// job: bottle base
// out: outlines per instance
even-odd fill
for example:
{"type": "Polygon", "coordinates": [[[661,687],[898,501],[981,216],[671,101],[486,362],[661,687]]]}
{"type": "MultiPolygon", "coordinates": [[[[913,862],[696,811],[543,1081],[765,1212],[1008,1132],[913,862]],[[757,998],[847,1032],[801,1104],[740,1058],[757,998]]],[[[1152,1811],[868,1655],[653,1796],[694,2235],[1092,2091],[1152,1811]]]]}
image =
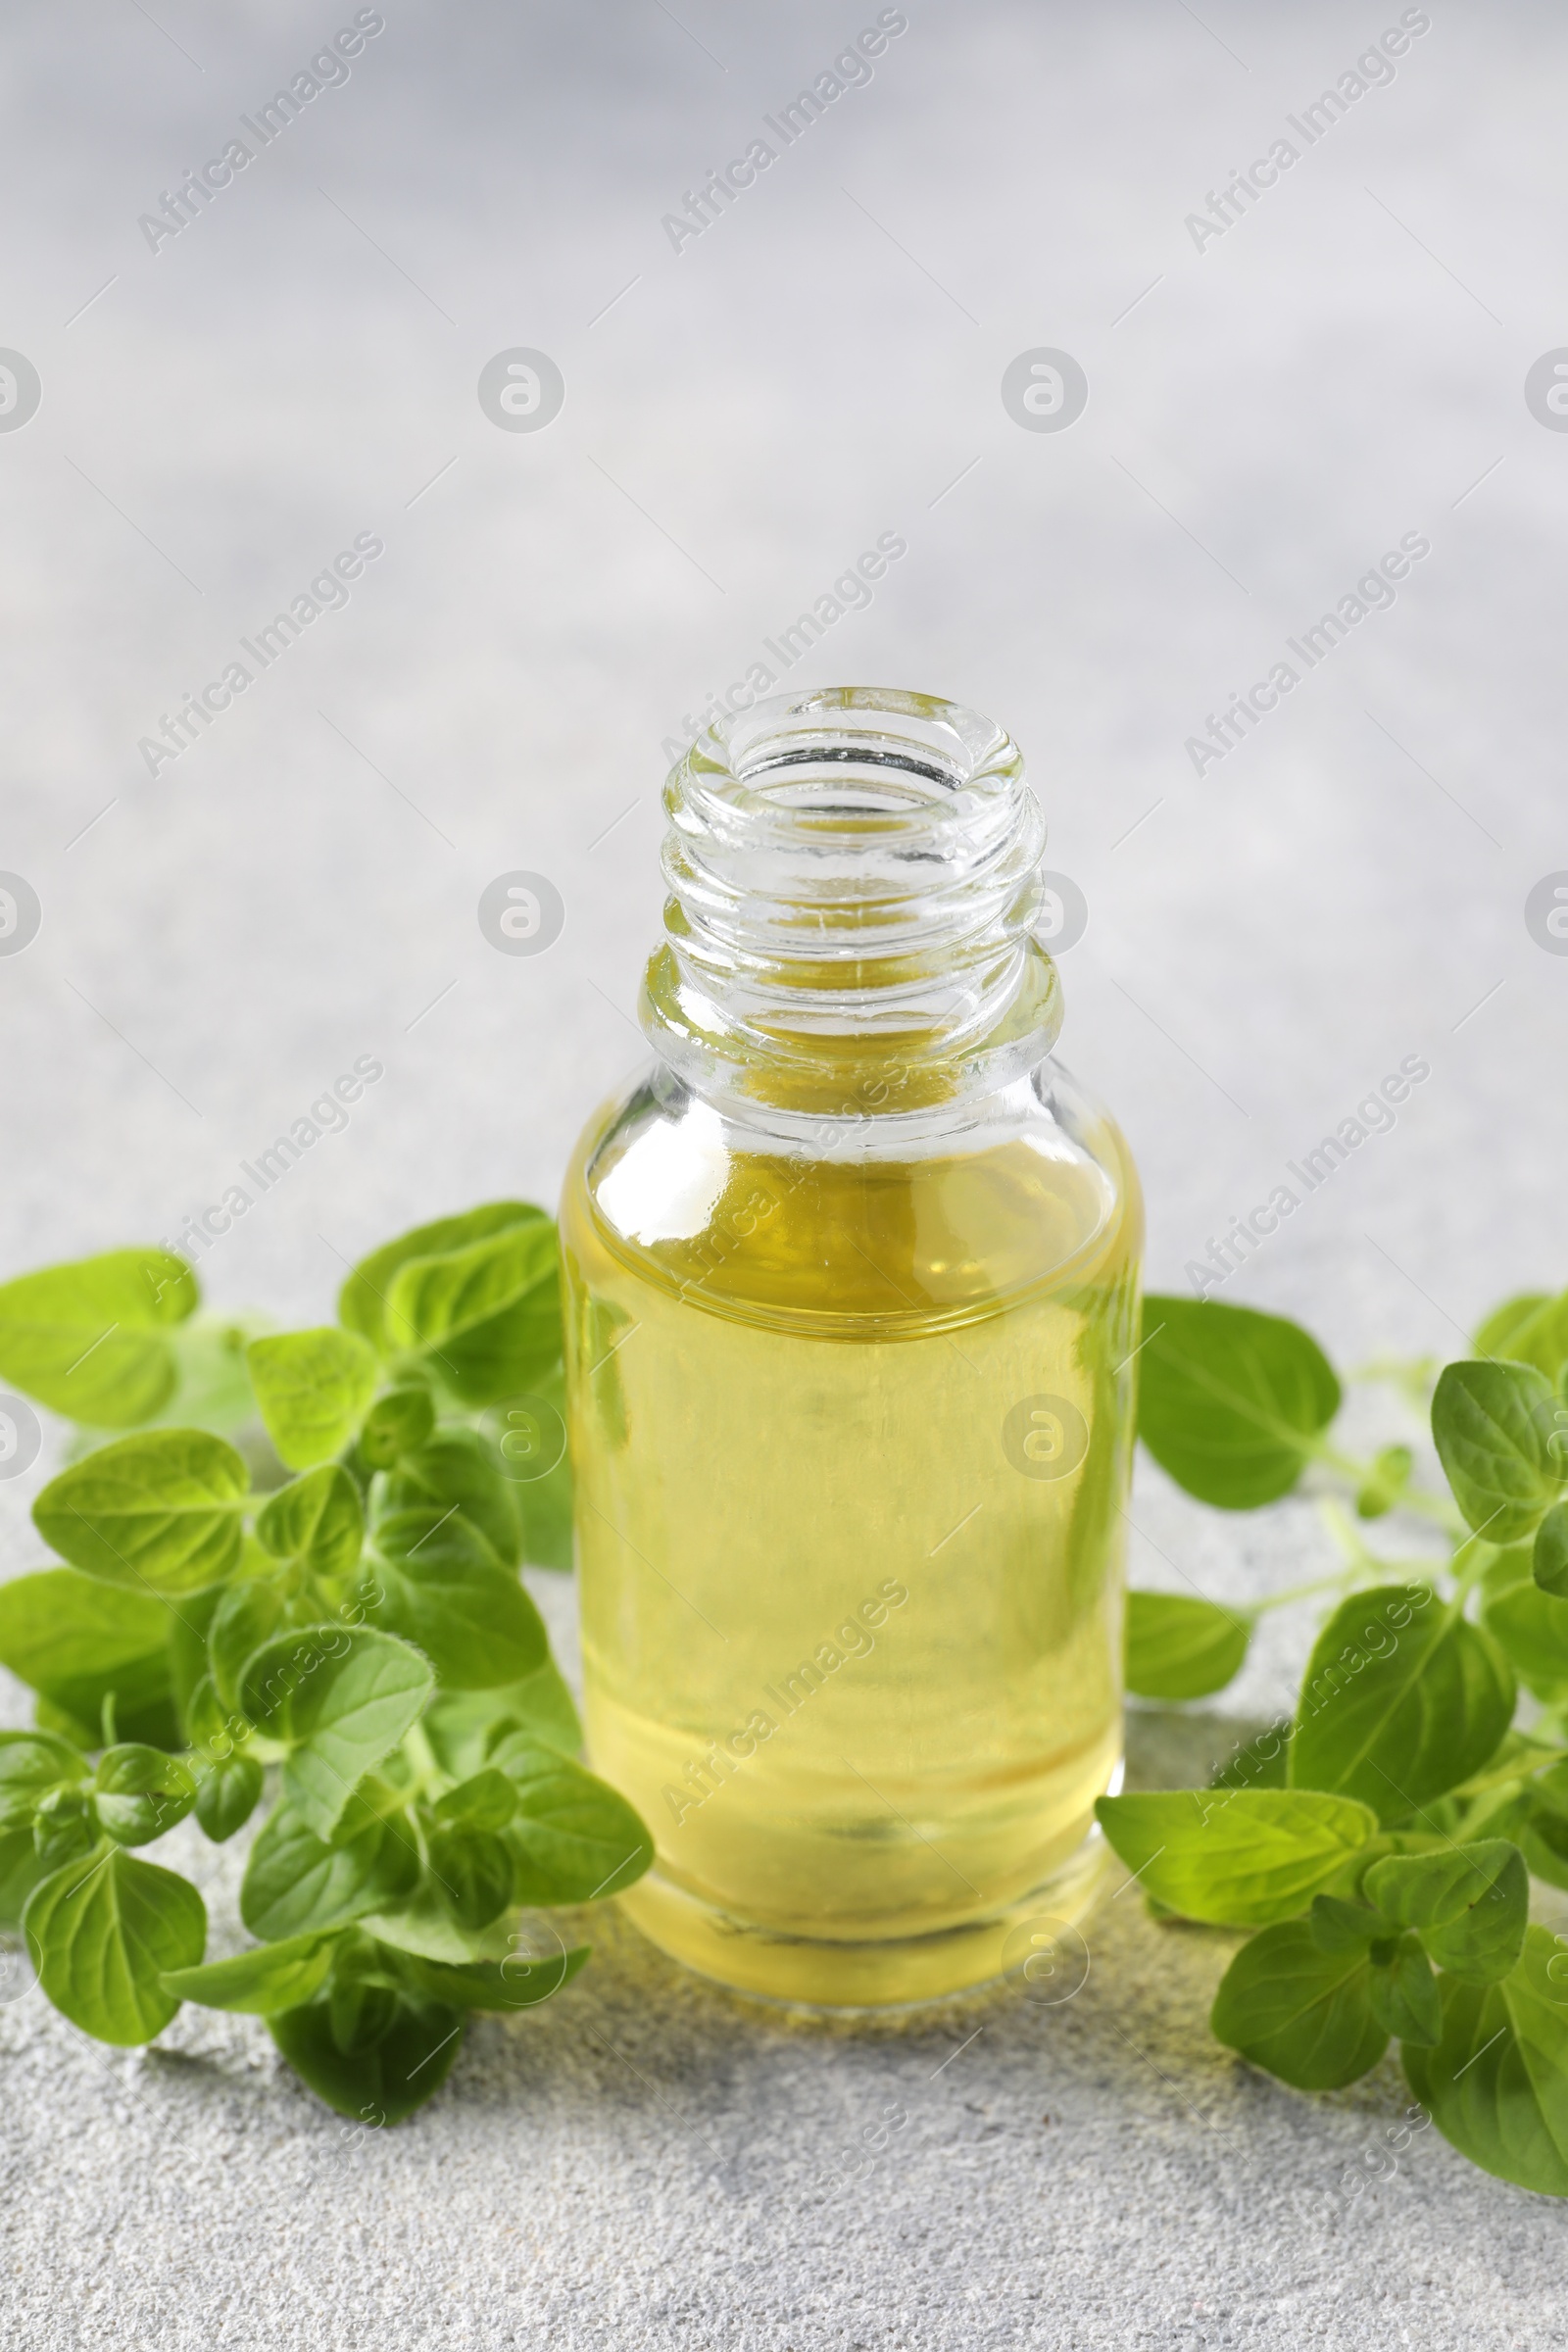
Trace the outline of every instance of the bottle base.
{"type": "Polygon", "coordinates": [[[1027,1974],[1036,2000],[1068,2000],[1088,1973],[1088,1949],[1079,1931],[1102,1898],[1111,1866],[1110,1850],[1097,1827],[1063,1864],[1029,1894],[987,1916],[936,1932],[902,1937],[842,1940],[784,1933],[743,1920],[696,1897],[654,1871],[616,1899],[621,1909],[657,1947],[694,1973],[743,1996],[788,2007],[827,2012],[887,2011],[938,2001],[1018,1973],[1027,1974]]]}

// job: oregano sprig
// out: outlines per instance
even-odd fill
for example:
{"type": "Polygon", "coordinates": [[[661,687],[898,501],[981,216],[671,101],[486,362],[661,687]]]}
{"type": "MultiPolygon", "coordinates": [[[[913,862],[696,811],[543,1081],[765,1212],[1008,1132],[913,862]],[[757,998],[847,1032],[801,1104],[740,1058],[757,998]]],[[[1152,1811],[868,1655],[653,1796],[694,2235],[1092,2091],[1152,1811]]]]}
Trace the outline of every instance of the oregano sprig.
{"type": "Polygon", "coordinates": [[[32,1520],[58,1561],[0,1587],[0,1659],[36,1692],[36,1730],[0,1735],[0,1929],[24,1936],[45,1995],[82,2031],[121,2045],[152,2039],[185,2000],[264,2016],[281,2052],[324,2101],[358,2120],[400,2121],[441,2086],[474,2011],[526,2009],[559,1991],[588,1957],[547,1915],[619,1891],[650,1865],[652,1841],[630,1805],[577,1762],[581,1731],[519,1567],[569,1565],[570,1470],[531,1453],[519,1478],[516,1430],[535,1431],[559,1409],[562,1347],[555,1227],[532,1203],[503,1201],[418,1228],[363,1260],[342,1288],[338,1324],[276,1334],[202,1316],[195,1273],[163,1250],[119,1250],[0,1285],[0,1376],[76,1425],[65,1467],[36,1496],[32,1520]],[[266,1796],[271,1804],[251,1844],[239,1904],[252,1948],[209,1962],[203,1901],[187,1881],[141,1854],[187,1815],[220,1843],[244,1829],[266,1796]]]}
{"type": "MultiPolygon", "coordinates": [[[[1301,2089],[1338,2088],[1367,2073],[1397,2039],[1408,2082],[1446,2137],[1484,2170],[1543,2193],[1568,2196],[1568,1938],[1530,1921],[1530,1879],[1568,1889],[1568,1293],[1509,1299],[1481,1326],[1474,1358],[1443,1366],[1376,1363],[1366,1373],[1430,1401],[1431,1432],[1448,1493],[1413,1485],[1413,1449],[1397,1446],[1358,1463],[1332,1442],[1342,1384],[1315,1340],[1289,1320],[1214,1302],[1147,1298],[1139,1435],[1184,1490],[1221,1508],[1253,1508],[1292,1494],[1308,1468],[1331,1490],[1324,1511],[1346,1559],[1343,1571],[1310,1588],[1335,1599],[1309,1657],[1293,1720],[1240,1748],[1207,1789],[1107,1797],[1097,1808],[1106,1836],[1160,1914],[1254,1932],[1230,1962],[1213,2004],[1211,2031],[1244,2058],[1301,2089]],[[1396,1563],[1379,1557],[1355,1530],[1360,1521],[1397,1513],[1443,1531],[1446,1552],[1396,1563]],[[1515,1723],[1521,1686],[1538,1704],[1527,1729],[1515,1723]]],[[[1130,1594],[1129,1689],[1148,1697],[1179,1702],[1214,1693],[1236,1676],[1261,1610],[1304,1596],[1300,1590],[1241,1607],[1169,1594],[1130,1594]]]]}

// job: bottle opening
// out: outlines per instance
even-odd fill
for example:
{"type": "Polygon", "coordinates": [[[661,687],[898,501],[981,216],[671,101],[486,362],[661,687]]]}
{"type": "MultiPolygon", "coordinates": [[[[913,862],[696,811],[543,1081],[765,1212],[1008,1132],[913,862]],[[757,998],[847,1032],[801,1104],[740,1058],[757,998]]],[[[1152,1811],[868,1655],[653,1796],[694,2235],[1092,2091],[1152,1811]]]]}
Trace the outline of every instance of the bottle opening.
{"type": "Polygon", "coordinates": [[[793,1099],[807,1074],[897,1063],[925,1072],[921,1095],[950,1094],[967,1070],[996,1083],[995,1053],[1032,1039],[1036,1059],[1048,1049],[1061,1017],[1054,967],[1034,934],[1045,825],[1014,743],[995,722],[957,704],[899,690],[847,687],[769,699],[707,731],[670,773],[665,789],[666,945],[649,968],[644,1020],[662,1054],[706,1092],[717,1081],[757,1100],[793,1099]]]}

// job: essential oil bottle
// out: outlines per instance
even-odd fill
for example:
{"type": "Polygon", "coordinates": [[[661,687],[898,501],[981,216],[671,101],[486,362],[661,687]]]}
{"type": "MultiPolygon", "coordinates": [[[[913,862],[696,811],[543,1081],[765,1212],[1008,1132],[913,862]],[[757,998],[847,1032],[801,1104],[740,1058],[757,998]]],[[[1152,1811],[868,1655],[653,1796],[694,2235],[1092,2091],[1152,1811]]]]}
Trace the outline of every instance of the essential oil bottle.
{"type": "Polygon", "coordinates": [[[653,1941],[705,1975],[753,1994],[820,2006],[878,2006],[932,1998],[1002,1974],[1027,1922],[1080,1917],[1099,1874],[1093,1805],[1120,1773],[1123,1516],[1134,1423],[1141,1200],[1124,1141],[1051,1054],[1062,1016],[1058,972],[1039,938],[1044,823],[1012,741],[979,713],[921,694],[855,688],[765,700],[700,738],[666,783],[666,938],[648,967],[641,1013],[657,1056],[651,1074],[591,1120],[566,1180],[562,1218],[588,1742],[593,1765],[630,1797],[654,1831],[659,1858],[624,1905],[653,1941]]]}

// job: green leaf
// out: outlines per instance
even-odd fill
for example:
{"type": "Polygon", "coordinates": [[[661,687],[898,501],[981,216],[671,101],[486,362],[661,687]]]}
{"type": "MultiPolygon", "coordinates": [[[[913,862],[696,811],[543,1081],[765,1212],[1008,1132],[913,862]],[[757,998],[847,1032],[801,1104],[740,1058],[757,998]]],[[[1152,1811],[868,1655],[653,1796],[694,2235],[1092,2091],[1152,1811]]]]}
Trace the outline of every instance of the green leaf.
{"type": "Polygon", "coordinates": [[[243,1672],[250,1660],[292,1618],[283,1584],[268,1575],[239,1575],[223,1591],[208,1630],[209,1670],[219,1698],[225,1707],[237,1708],[243,1672]]]}
{"type": "Polygon", "coordinates": [[[1446,1971],[1476,1983],[1494,1983],[1508,1975],[1518,1961],[1528,1921],[1529,1891],[1525,1860],[1517,1844],[1494,1838],[1421,1855],[1392,1856],[1376,1862],[1367,1873],[1363,1891],[1388,1917],[1418,1931],[1429,1957],[1446,1971]]]}
{"type": "Polygon", "coordinates": [[[1442,2007],[1438,1984],[1420,1940],[1412,1933],[1399,1936],[1390,1948],[1372,1950],[1367,1991],[1372,2014],[1389,2035],[1410,2042],[1436,2046],[1443,2034],[1442,2007]]]}
{"type": "Polygon", "coordinates": [[[1544,2195],[1568,2196],[1568,1977],[1558,1939],[1542,1927],[1531,1927],[1516,1971],[1499,1984],[1484,1987],[1447,1975],[1441,1982],[1445,2027],[1440,2044],[1432,2051],[1409,2044],[1403,2054],[1406,2079],[1446,2137],[1474,2164],[1497,2177],[1544,2195]]]}
{"type": "Polygon", "coordinates": [[[1447,1364],[1438,1382],[1432,1404],[1432,1431],[1441,1462],[1467,1524],[1493,1544],[1505,1546],[1531,1535],[1561,1490],[1563,1442],[1559,1437],[1557,1396],[1544,1373],[1524,1364],[1470,1361],[1447,1364]]]}
{"type": "Polygon", "coordinates": [[[1568,1695],[1568,1598],[1556,1598],[1534,1581],[1530,1546],[1515,1546],[1503,1552],[1488,1569],[1482,1581],[1481,1622],[1511,1661],[1524,1685],[1537,1696],[1550,1703],[1568,1695]]]}
{"type": "Polygon", "coordinates": [[[1171,1911],[1215,1925],[1255,1926],[1279,1921],[1303,1908],[1373,1836],[1377,1821],[1368,1807],[1342,1797],[1295,1790],[1251,1789],[1226,1794],[1194,1790],[1102,1797],[1095,1811],[1113,1849],[1149,1893],[1171,1911]]]}
{"type": "Polygon", "coordinates": [[[1343,1954],[1367,1951],[1379,1939],[1397,1940],[1398,1925],[1366,1903],[1320,1892],[1313,1897],[1307,1923],[1318,1948],[1328,1954],[1343,1954]]]}
{"type": "Polygon", "coordinates": [[[180,2003],[163,1987],[164,1971],[188,1967],[200,1958],[206,1938],[206,1912],[200,1895],[185,1880],[111,1845],[94,1859],[71,1863],[37,1886],[28,1899],[23,1923],[43,1990],[57,2009],[85,2033],[112,2044],[124,2047],[150,2041],[172,2019],[180,2003]]]}
{"type": "Polygon", "coordinates": [[[563,1754],[575,1755],[582,1745],[582,1730],[571,1695],[552,1659],[518,1682],[478,1692],[438,1690],[421,1725],[441,1770],[458,1782],[481,1770],[495,1741],[509,1731],[525,1730],[540,1743],[563,1754]]]}
{"type": "Polygon", "coordinates": [[[170,1695],[169,1606],[134,1591],[117,1590],[68,1567],[22,1576],[0,1585],[0,1661],[27,1685],[90,1727],[99,1724],[104,1696],[114,1693],[118,1725],[127,1736],[171,1745],[178,1740],[170,1695]]]}
{"type": "Polygon", "coordinates": [[[249,1720],[272,1739],[291,1746],[283,1780],[288,1802],[318,1838],[331,1837],[358,1783],[389,1754],[418,1716],[434,1686],[430,1665],[405,1642],[378,1631],[320,1627],[277,1636],[250,1660],[241,1689],[240,1703],[249,1720]]]}
{"type": "Polygon", "coordinates": [[[1233,1680],[1245,1661],[1251,1630],[1250,1623],[1204,1599],[1133,1590],[1128,1595],[1126,1677],[1129,1690],[1142,1697],[1183,1701],[1213,1693],[1233,1680]]]}
{"type": "Polygon", "coordinates": [[[250,1475],[241,1456],[221,1439],[196,1431],[161,1431],[124,1438],[101,1448],[54,1478],[37,1496],[32,1515],[39,1532],[74,1567],[109,1584],[178,1597],[222,1581],[239,1559],[250,1475]]]}
{"type": "Polygon", "coordinates": [[[579,1946],[541,1958],[517,1954],[499,1962],[449,1964],[414,1956],[406,1957],[403,1964],[410,1979],[428,1994],[454,2008],[505,2011],[535,2005],[547,2000],[576,1976],[589,1957],[589,1946],[579,1946]]]}
{"type": "Polygon", "coordinates": [[[1144,1302],[1144,1342],[1140,1355],[1139,1434],[1162,1468],[1186,1491],[1218,1507],[1245,1510],[1278,1498],[1295,1487],[1319,1432],[1333,1420],[1341,1400],[1340,1385],[1323,1351],[1302,1328],[1283,1318],[1234,1306],[1168,1296],[1149,1296],[1144,1302]]]}
{"type": "Polygon", "coordinates": [[[1254,2063],[1302,2090],[1339,2088],[1366,2075],[1387,2047],[1388,2033],[1373,2011],[1369,1996],[1369,1967],[1364,1955],[1325,1953],[1316,1945],[1305,1921],[1290,1920],[1267,1928],[1238,1951],[1219,1986],[1209,2022],[1215,2037],[1254,2063]]]}
{"type": "Polygon", "coordinates": [[[479,1932],[496,1920],[514,1899],[514,1863],[511,1847],[498,1834],[464,1820],[433,1824],[427,1838],[428,1870],[462,1928],[479,1932]]]}
{"type": "Polygon", "coordinates": [[[259,1946],[226,1960],[166,1972],[165,1986],[176,1999],[226,2011],[265,2016],[308,2002],[324,1983],[332,1965],[333,1937],[312,1934],[259,1946]]]}
{"type": "Polygon", "coordinates": [[[359,1456],[365,1468],[370,1471],[388,1469],[403,1456],[416,1451],[430,1436],[435,1424],[435,1408],[429,1390],[419,1384],[394,1388],[376,1399],[359,1435],[359,1456]]]}
{"type": "Polygon", "coordinates": [[[303,1470],[327,1461],[347,1446],[371,1404],[379,1370],[373,1349],[355,1334],[331,1326],[258,1339],[247,1349],[247,1362],[262,1417],[278,1455],[290,1469],[303,1470]]]}
{"type": "MultiPolygon", "coordinates": [[[[183,1596],[176,1602],[165,1602],[168,1626],[167,1646],[172,1699],[181,1724],[187,1723],[190,1704],[198,1688],[209,1680],[208,1638],[210,1626],[223,1588],[213,1587],[183,1596]]],[[[125,1737],[125,1727],[118,1724],[118,1714],[116,1737],[125,1737]]],[[[177,1745],[191,1744],[188,1734],[177,1745]]]]}
{"type": "Polygon", "coordinates": [[[386,1328],[393,1347],[428,1353],[439,1375],[469,1404],[483,1404],[521,1390],[552,1367],[561,1354],[559,1257],[554,1226],[538,1212],[532,1218],[438,1257],[411,1259],[397,1270],[388,1293],[386,1328]]]}
{"type": "Polygon", "coordinates": [[[240,1913],[246,1927],[261,1939],[274,1941],[342,1927],[381,1909],[392,1909],[414,1890],[420,1865],[411,1827],[403,1817],[381,1818],[357,1799],[348,1824],[354,1834],[331,1844],[324,1842],[287,1806],[280,1806],[265,1824],[252,1850],[241,1892],[240,1913]]]}
{"type": "Polygon", "coordinates": [[[522,1224],[546,1219],[544,1210],[521,1201],[498,1201],[416,1227],[368,1255],[351,1272],[338,1297],[339,1321],[368,1339],[381,1353],[389,1353],[397,1343],[387,1337],[387,1292],[399,1268],[417,1259],[437,1258],[522,1224]]]}
{"type": "Polygon", "coordinates": [[[39,1858],[51,1872],[84,1858],[98,1847],[98,1836],[88,1789],[79,1784],[60,1785],[46,1791],[37,1801],[32,1838],[39,1858]]]}
{"type": "Polygon", "coordinates": [[[575,1903],[621,1891],[648,1869],[653,1859],[653,1841],[637,1813],[615,1790],[580,1766],[517,1732],[497,1742],[491,1761],[513,1781],[518,1795],[518,1811],[505,1834],[517,1863],[514,1900],[524,1904],[575,1903]]]}
{"type": "Polygon", "coordinates": [[[328,1581],[350,1575],[358,1564],[366,1527],[359,1492],[351,1475],[339,1464],[328,1464],[311,1471],[272,1494],[257,1517],[254,1531],[261,1544],[276,1558],[299,1562],[311,1576],[328,1581]]]}
{"type": "Polygon", "coordinates": [[[152,1417],[168,1399],[176,1385],[175,1359],[167,1334],[193,1312],[199,1297],[196,1279],[184,1260],[159,1249],[127,1249],[39,1271],[0,1285],[0,1377],[60,1414],[94,1428],[129,1428],[152,1417]]]}
{"type": "Polygon", "coordinates": [[[370,1495],[372,1526],[405,1510],[422,1511],[429,1518],[448,1520],[455,1509],[457,1520],[479,1534],[505,1567],[515,1568],[521,1555],[521,1523],[514,1489],[502,1474],[494,1448],[478,1431],[443,1429],[417,1451],[406,1456],[393,1471],[376,1476],[370,1495]]]}
{"type": "Polygon", "coordinates": [[[1384,1586],[1354,1595],[1338,1607],[1318,1638],[1304,1675],[1289,1768],[1290,1785],[1351,1795],[1374,1808],[1382,1822],[1399,1820],[1469,1778],[1489,1761],[1507,1730],[1517,1698],[1512,1672],[1492,1637],[1440,1602],[1425,1586],[1384,1586]]]}
{"type": "Polygon", "coordinates": [[[0,1835],[31,1829],[40,1799],[50,1789],[64,1783],[75,1784],[85,1776],[86,1768],[82,1755],[67,1742],[42,1732],[0,1732],[0,1835]]]}
{"type": "Polygon", "coordinates": [[[1558,1599],[1568,1599],[1568,1503],[1558,1503],[1548,1510],[1537,1531],[1532,1555],[1532,1570],[1535,1583],[1546,1593],[1558,1599]]]}
{"type": "Polygon", "coordinates": [[[339,1299],[340,1318],[385,1352],[416,1350],[445,1385],[467,1405],[482,1405],[527,1390],[552,1371],[561,1354],[558,1256],[554,1225],[532,1204],[501,1202],[418,1229],[368,1257],[349,1279],[339,1299]]]}
{"type": "Polygon", "coordinates": [[[262,1794],[265,1775],[261,1764],[251,1756],[235,1754],[215,1763],[198,1788],[195,1808],[197,1820],[205,1835],[215,1843],[224,1843],[247,1822],[262,1794]]]}
{"type": "Polygon", "coordinates": [[[1546,1807],[1536,1807],[1515,1834],[1521,1846],[1530,1875],[1559,1888],[1568,1889],[1568,1819],[1546,1807]]]}
{"type": "Polygon", "coordinates": [[[558,1365],[525,1396],[501,1399],[486,1412],[485,1425],[496,1444],[505,1474],[512,1483],[523,1522],[523,1560],[530,1565],[569,1572],[574,1564],[573,1488],[570,1458],[564,1442],[566,1407],[564,1368],[558,1365]],[[559,1457],[542,1476],[532,1475],[539,1461],[548,1459],[559,1445],[559,1457]]]}
{"type": "Polygon", "coordinates": [[[1374,1457],[1369,1475],[1355,1497],[1356,1514],[1365,1520],[1385,1516],[1399,1500],[1408,1485],[1414,1458],[1411,1448],[1400,1445],[1384,1446],[1374,1457]]]}
{"type": "Polygon", "coordinates": [[[1515,1297],[1494,1311],[1476,1333],[1475,1348],[1477,1356],[1501,1358],[1532,1365],[1554,1382],[1568,1359],[1568,1293],[1556,1295],[1532,1294],[1515,1297]]]}
{"type": "Polygon", "coordinates": [[[19,1930],[25,1903],[33,1888],[48,1872],[48,1866],[38,1853],[30,1830],[16,1830],[0,1834],[0,1931],[13,1935],[19,1930]]]}
{"type": "Polygon", "coordinates": [[[508,1826],[517,1809],[517,1788],[505,1772],[489,1766],[457,1785],[439,1799],[432,1811],[432,1819],[441,1826],[455,1825],[479,1830],[501,1830],[508,1826]]]}
{"type": "Polygon", "coordinates": [[[383,2037],[371,2048],[345,2056],[333,2039],[329,2001],[320,1999],[268,2018],[269,2030],[281,2052],[318,2097],[340,2114],[372,2128],[399,2123],[426,2101],[444,2082],[462,2045],[466,2020],[462,2013],[438,2003],[398,2002],[383,2037]]]}
{"type": "Polygon", "coordinates": [[[142,1743],[123,1743],[109,1748],[100,1759],[93,1785],[93,1807],[101,1830],[121,1846],[138,1846],[155,1840],[190,1812],[196,1802],[197,1783],[188,1765],[179,1757],[142,1743]]]}
{"type": "Polygon", "coordinates": [[[429,1658],[443,1687],[478,1690],[512,1685],[535,1672],[548,1657],[548,1639],[536,1608],[514,1572],[504,1568],[483,1539],[462,1517],[427,1507],[393,1512],[376,1524],[368,1557],[373,1581],[365,1592],[366,1613],[378,1625],[415,1642],[429,1658]]]}

